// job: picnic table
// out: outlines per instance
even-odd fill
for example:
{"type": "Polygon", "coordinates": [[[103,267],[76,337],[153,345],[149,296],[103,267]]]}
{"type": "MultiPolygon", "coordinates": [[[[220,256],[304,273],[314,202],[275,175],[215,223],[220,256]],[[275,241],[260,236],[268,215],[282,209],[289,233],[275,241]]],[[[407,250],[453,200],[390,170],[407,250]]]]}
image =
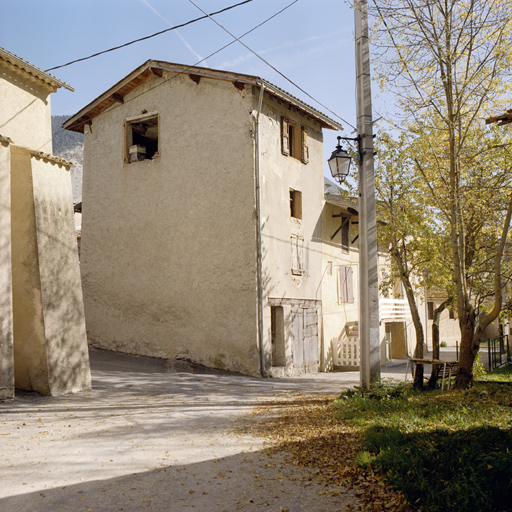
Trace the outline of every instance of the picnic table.
{"type": "Polygon", "coordinates": [[[451,383],[450,379],[458,373],[458,361],[449,361],[434,359],[408,358],[406,370],[404,383],[406,383],[409,369],[409,364],[411,364],[412,370],[413,378],[415,378],[417,365],[421,364],[425,365],[426,364],[432,365],[432,369],[436,366],[440,366],[442,367],[439,373],[439,377],[442,378],[442,390],[444,390],[445,380],[447,376],[447,387],[449,391],[451,383]]]}

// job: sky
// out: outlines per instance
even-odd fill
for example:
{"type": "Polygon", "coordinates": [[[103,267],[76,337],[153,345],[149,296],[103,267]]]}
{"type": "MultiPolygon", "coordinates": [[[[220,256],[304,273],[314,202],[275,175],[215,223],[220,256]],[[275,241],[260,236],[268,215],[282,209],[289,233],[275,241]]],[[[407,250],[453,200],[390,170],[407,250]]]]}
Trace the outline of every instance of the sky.
{"type": "MultiPolygon", "coordinates": [[[[49,72],[75,89],[72,93],[62,88],[52,95],[52,115],[74,114],[147,60],[152,59],[256,75],[278,86],[346,126],[344,133],[324,129],[324,156],[326,161],[334,149],[337,135],[354,137],[353,128],[343,123],[329,109],[352,125],[356,126],[354,15],[349,3],[344,0],[298,0],[283,12],[242,39],[245,44],[265,59],[281,73],[325,106],[316,103],[238,42],[211,57],[207,57],[231,41],[232,37],[210,19],[205,19],[184,27],[97,57],[49,72]]],[[[44,70],[111,48],[202,16],[202,12],[188,0],[0,0],[0,46],[44,70]]],[[[292,3],[295,0],[255,0],[214,17],[217,21],[238,37],[292,3]]],[[[200,7],[210,13],[235,4],[241,0],[192,0],[200,7]]]]}

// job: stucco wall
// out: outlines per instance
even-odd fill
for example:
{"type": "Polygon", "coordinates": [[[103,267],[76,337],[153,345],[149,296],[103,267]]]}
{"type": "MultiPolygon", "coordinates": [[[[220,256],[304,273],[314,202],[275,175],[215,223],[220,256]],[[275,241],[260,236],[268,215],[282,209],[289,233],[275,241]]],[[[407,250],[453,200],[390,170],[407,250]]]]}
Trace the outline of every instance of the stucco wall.
{"type": "Polygon", "coordinates": [[[9,98],[9,101],[3,101],[0,110],[0,134],[11,138],[13,143],[48,153],[52,153],[51,130],[51,113],[50,94],[52,90],[48,85],[44,85],[41,81],[20,70],[0,59],[0,98],[9,98]]]}
{"type": "Polygon", "coordinates": [[[321,216],[323,200],[323,142],[321,128],[316,122],[310,120],[274,101],[268,101],[263,107],[260,123],[261,187],[263,274],[266,297],[274,297],[300,299],[321,299],[320,291],[321,263],[321,216]],[[283,155],[281,149],[281,119],[282,115],[308,128],[309,163],[304,164],[299,159],[283,155]],[[291,242],[290,238],[293,233],[304,237],[304,276],[291,275],[291,242]],[[297,220],[290,216],[290,189],[302,192],[302,220],[297,220]]]}
{"type": "MultiPolygon", "coordinates": [[[[339,215],[342,211],[340,207],[325,203],[322,214],[323,232],[322,279],[322,302],[323,320],[322,343],[322,370],[330,370],[334,367],[333,352],[333,340],[343,339],[352,328],[356,336],[358,331],[359,307],[359,270],[358,241],[350,245],[348,253],[343,252],[341,242],[341,231],[331,241],[331,237],[341,225],[340,217],[333,218],[332,215],[339,215]],[[354,299],[353,303],[345,302],[341,303],[338,299],[338,274],[340,266],[346,266],[351,268],[353,272],[353,287],[354,299]]],[[[353,240],[357,231],[357,226],[352,226],[349,239],[353,240]]],[[[357,217],[353,218],[357,221],[357,217]]]]}
{"type": "Polygon", "coordinates": [[[74,229],[69,170],[53,161],[34,157],[28,149],[12,145],[11,149],[12,225],[12,256],[15,382],[17,388],[53,395],[87,389],[91,385],[84,316],[74,229]]]}
{"type": "MultiPolygon", "coordinates": [[[[260,122],[262,255],[264,294],[264,344],[268,366],[271,352],[271,309],[268,303],[269,299],[278,300],[283,304],[298,303],[292,301],[318,301],[309,305],[318,309],[319,330],[321,326],[321,311],[320,307],[321,295],[321,217],[323,198],[323,141],[321,127],[317,122],[304,116],[276,100],[265,97],[260,122]],[[307,136],[309,152],[309,161],[306,165],[299,158],[282,155],[281,128],[281,119],[283,115],[295,124],[298,130],[304,125],[308,131],[307,136]],[[303,238],[303,275],[292,274],[292,234],[303,238]],[[292,218],[290,208],[290,189],[301,192],[302,206],[302,219],[292,218]]],[[[287,306],[285,317],[285,345],[291,347],[291,316],[287,306]]],[[[291,354],[287,354],[289,362],[291,354]]]]}
{"type": "Polygon", "coordinates": [[[259,364],[256,336],[256,263],[253,136],[252,97],[250,87],[241,92],[229,82],[202,78],[198,85],[187,77],[164,74],[163,78],[153,78],[127,96],[125,102],[94,118],[90,132],[85,134],[81,263],[88,337],[93,344],[114,350],[168,358],[187,358],[207,365],[258,374],[259,364]],[[123,163],[125,118],[139,115],[143,111],[159,113],[159,158],[133,163],[123,163]]]}
{"type": "Polygon", "coordinates": [[[10,187],[10,150],[9,145],[0,143],[0,399],[14,397],[14,382],[12,321],[11,250],[11,210],[10,187]]]}

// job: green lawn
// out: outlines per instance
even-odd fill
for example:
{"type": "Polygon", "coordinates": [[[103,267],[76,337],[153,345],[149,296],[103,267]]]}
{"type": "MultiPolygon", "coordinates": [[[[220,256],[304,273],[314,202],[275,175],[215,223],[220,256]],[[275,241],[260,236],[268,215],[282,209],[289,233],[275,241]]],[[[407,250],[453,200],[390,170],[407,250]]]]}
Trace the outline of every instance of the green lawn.
{"type": "Polygon", "coordinates": [[[404,493],[411,505],[422,511],[470,511],[479,512],[512,510],[512,384],[502,383],[512,378],[512,367],[497,370],[484,378],[501,382],[478,382],[468,391],[422,391],[400,385],[396,387],[383,384],[367,393],[348,391],[333,403],[336,417],[350,423],[359,429],[363,437],[364,449],[355,459],[358,464],[372,466],[380,471],[391,486],[404,493]]]}
{"type": "Polygon", "coordinates": [[[495,369],[494,371],[485,375],[479,377],[478,381],[484,381],[507,382],[512,382],[512,364],[507,366],[495,369]]]}

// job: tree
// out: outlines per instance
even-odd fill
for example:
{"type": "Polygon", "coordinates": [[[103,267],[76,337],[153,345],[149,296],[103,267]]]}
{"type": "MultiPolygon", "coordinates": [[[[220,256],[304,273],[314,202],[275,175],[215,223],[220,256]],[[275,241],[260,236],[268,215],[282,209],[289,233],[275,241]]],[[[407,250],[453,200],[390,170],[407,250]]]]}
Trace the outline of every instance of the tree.
{"type": "Polygon", "coordinates": [[[456,388],[467,388],[472,378],[472,367],[484,331],[499,315],[502,304],[502,266],[512,211],[511,183],[508,177],[510,162],[507,146],[497,142],[494,131],[484,129],[482,120],[488,113],[502,110],[502,104],[509,90],[511,64],[510,31],[512,24],[512,3],[507,0],[374,0],[375,42],[381,53],[377,61],[377,74],[382,84],[394,92],[397,104],[401,110],[402,124],[415,138],[416,153],[411,156],[428,192],[436,220],[449,234],[453,288],[461,334],[460,370],[456,382],[456,388]]]}
{"type": "MultiPolygon", "coordinates": [[[[424,358],[424,332],[420,317],[416,297],[426,287],[440,289],[449,288],[449,266],[444,255],[447,241],[436,228],[435,218],[426,214],[431,208],[425,200],[428,196],[425,192],[422,180],[415,168],[411,138],[403,132],[397,140],[385,132],[379,136],[377,143],[378,155],[376,162],[376,186],[378,205],[379,228],[378,232],[380,245],[387,248],[391,259],[391,267],[386,279],[381,283],[384,290],[389,289],[398,278],[402,284],[408,303],[416,335],[415,358],[424,358]]],[[[422,387],[424,374],[423,365],[417,365],[414,382],[415,387],[422,387]]]]}

